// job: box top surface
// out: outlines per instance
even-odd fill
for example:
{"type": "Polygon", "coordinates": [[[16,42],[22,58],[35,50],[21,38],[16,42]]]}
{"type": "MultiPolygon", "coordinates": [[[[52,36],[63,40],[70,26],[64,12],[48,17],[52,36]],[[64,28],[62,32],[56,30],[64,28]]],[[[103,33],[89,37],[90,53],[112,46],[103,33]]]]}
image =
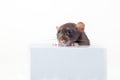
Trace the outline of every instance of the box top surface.
{"type": "Polygon", "coordinates": [[[54,46],[51,44],[33,44],[29,47],[32,48],[66,48],[64,49],[69,48],[76,48],[74,49],[80,48],[78,49],[83,48],[87,48],[85,49],[90,48],[92,49],[93,48],[99,49],[97,48],[102,49],[106,49],[106,48],[98,46],[91,46],[93,45],[89,46],[76,46],[64,47],[58,46],[54,46]]]}

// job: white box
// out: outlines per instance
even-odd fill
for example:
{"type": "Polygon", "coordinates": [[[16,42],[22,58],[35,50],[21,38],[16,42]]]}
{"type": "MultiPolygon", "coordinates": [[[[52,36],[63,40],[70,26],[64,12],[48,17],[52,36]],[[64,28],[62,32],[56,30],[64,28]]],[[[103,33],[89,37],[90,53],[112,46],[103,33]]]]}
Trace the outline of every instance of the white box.
{"type": "Polygon", "coordinates": [[[31,80],[106,80],[106,56],[105,49],[103,48],[84,47],[44,47],[40,46],[40,47],[37,46],[36,48],[35,46],[31,48],[31,80]]]}

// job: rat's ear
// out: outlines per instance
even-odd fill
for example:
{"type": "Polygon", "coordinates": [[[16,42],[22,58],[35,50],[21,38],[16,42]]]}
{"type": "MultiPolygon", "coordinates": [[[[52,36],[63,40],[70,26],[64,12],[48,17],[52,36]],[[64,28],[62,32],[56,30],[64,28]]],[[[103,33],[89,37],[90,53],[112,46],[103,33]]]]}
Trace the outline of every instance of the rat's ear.
{"type": "Polygon", "coordinates": [[[84,27],[82,27],[80,32],[84,32],[84,27]]]}
{"type": "Polygon", "coordinates": [[[79,28],[81,27],[77,27],[77,28],[80,32],[84,32],[84,27],[79,28]]]}
{"type": "Polygon", "coordinates": [[[57,31],[59,28],[57,25],[56,27],[57,31]]]}
{"type": "Polygon", "coordinates": [[[77,29],[81,32],[84,32],[84,28],[85,28],[84,24],[80,23],[78,24],[76,24],[77,29]]]}

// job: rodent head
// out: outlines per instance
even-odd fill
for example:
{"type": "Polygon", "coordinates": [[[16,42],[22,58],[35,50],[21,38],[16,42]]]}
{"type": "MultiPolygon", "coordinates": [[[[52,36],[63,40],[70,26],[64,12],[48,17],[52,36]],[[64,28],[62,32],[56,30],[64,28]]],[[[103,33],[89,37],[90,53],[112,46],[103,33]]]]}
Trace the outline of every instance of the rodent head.
{"type": "Polygon", "coordinates": [[[57,38],[60,44],[65,44],[70,45],[68,44],[72,43],[77,40],[80,34],[80,33],[77,28],[75,23],[66,23],[62,25],[58,28],[57,33],[57,38]]]}

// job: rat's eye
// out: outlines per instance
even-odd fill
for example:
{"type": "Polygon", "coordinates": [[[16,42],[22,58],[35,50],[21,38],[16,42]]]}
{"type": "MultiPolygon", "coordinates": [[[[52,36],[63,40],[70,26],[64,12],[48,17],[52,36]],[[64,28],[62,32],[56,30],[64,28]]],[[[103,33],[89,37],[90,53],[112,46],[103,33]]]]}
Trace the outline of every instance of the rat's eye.
{"type": "Polygon", "coordinates": [[[71,34],[73,31],[71,30],[66,31],[71,34]]]}
{"type": "Polygon", "coordinates": [[[60,33],[61,31],[60,30],[56,33],[60,33]]]}
{"type": "Polygon", "coordinates": [[[73,33],[73,31],[71,30],[67,30],[68,35],[69,34],[73,33]]]}

